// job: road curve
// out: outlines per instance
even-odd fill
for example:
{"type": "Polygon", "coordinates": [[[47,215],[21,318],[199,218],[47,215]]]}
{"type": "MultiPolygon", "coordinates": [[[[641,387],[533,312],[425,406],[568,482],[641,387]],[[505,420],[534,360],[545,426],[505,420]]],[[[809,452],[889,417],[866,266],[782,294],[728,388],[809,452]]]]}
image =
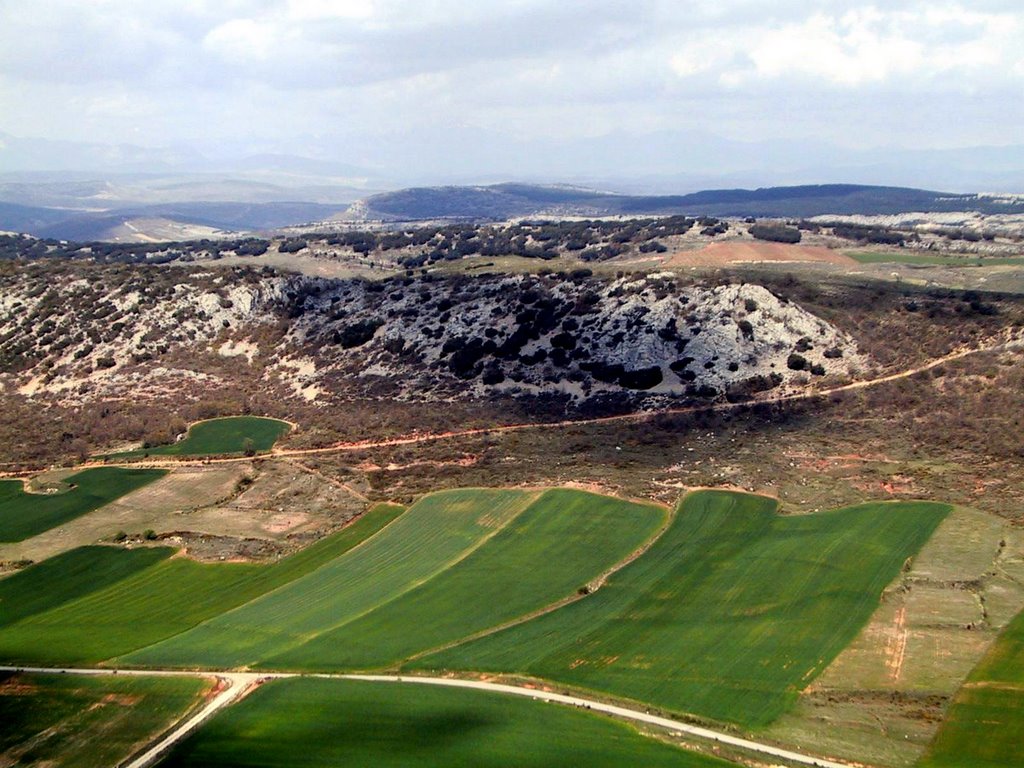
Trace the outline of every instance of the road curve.
{"type": "Polygon", "coordinates": [[[228,687],[219,693],[197,713],[178,724],[142,754],[121,764],[118,768],[149,768],[175,744],[197,728],[221,709],[235,701],[259,681],[300,677],[320,679],[351,680],[386,683],[407,683],[471,689],[524,697],[576,707],[662,728],[678,733],[803,765],[821,768],[852,768],[852,764],[811,756],[641,711],[571,695],[561,694],[530,687],[445,677],[316,673],[297,674],[276,672],[256,673],[217,672],[209,673],[159,669],[133,669],[129,670],[0,666],[0,672],[56,673],[90,675],[171,676],[214,676],[228,683],[228,687]]]}
{"type": "Polygon", "coordinates": [[[399,682],[473,689],[520,696],[577,707],[655,726],[679,733],[808,766],[816,766],[820,768],[851,768],[851,764],[811,756],[734,736],[728,734],[635,710],[579,697],[550,692],[534,688],[461,679],[411,676],[359,675],[335,675],[346,679],[379,682],[399,682]]]}
{"type": "MultiPolygon", "coordinates": [[[[128,670],[72,668],[12,667],[2,666],[0,672],[17,672],[98,676],[177,677],[215,677],[226,685],[195,714],[180,721],[143,752],[120,763],[117,768],[148,768],[154,765],[170,748],[195,730],[220,710],[234,702],[261,680],[269,676],[252,673],[202,673],[172,670],[128,670]]],[[[283,674],[276,674],[271,677],[281,678],[290,676],[283,674]]]]}

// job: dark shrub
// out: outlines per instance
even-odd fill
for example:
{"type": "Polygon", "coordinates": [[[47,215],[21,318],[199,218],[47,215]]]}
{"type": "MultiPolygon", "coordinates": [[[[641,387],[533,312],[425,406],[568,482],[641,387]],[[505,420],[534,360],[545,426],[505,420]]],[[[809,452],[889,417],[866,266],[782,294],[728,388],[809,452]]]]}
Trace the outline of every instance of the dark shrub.
{"type": "Polygon", "coordinates": [[[335,331],[334,340],[345,349],[355,348],[363,345],[372,339],[376,331],[384,322],[379,319],[374,318],[357,322],[346,326],[339,331],[335,331]]]}
{"type": "Polygon", "coordinates": [[[618,382],[622,387],[630,389],[645,390],[653,388],[663,381],[663,374],[660,366],[653,366],[648,368],[631,371],[624,371],[619,377],[618,382]]]}
{"type": "Polygon", "coordinates": [[[802,235],[799,229],[778,224],[755,224],[750,227],[749,232],[756,239],[767,241],[794,244],[798,243],[802,240],[802,235]]]}

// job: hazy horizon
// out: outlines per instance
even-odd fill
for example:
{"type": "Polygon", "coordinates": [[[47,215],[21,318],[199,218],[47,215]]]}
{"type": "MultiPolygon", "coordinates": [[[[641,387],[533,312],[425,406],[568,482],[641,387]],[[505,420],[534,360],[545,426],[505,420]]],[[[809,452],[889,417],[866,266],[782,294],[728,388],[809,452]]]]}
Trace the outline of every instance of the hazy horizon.
{"type": "Polygon", "coordinates": [[[706,186],[838,182],[917,185],[955,190],[1024,191],[1024,48],[1024,9],[1012,2],[953,0],[940,6],[922,2],[707,2],[554,2],[550,0],[462,3],[449,0],[237,0],[222,2],[49,1],[0,7],[0,134],[0,171],[237,172],[247,157],[263,158],[240,170],[323,176],[369,188],[416,184],[522,180],[599,184],[646,191],[686,191],[706,186]],[[269,156],[313,159],[320,169],[269,156]]]}

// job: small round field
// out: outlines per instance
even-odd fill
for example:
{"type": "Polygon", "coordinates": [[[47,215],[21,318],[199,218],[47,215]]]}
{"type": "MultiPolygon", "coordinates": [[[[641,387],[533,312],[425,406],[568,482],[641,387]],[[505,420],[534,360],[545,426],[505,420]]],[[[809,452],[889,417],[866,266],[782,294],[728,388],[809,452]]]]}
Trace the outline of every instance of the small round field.
{"type": "Polygon", "coordinates": [[[292,428],[288,422],[272,418],[249,416],[238,416],[207,420],[193,424],[185,438],[173,444],[117,454],[115,458],[131,458],[145,455],[156,456],[203,456],[266,452],[292,428]]]}
{"type": "Polygon", "coordinates": [[[729,763],[683,750],[639,734],[634,728],[599,715],[550,704],[480,691],[453,690],[419,684],[303,679],[270,682],[238,704],[226,710],[173,751],[160,765],[169,768],[217,765],[221,768],[258,765],[272,768],[352,766],[440,768],[455,766],[545,768],[556,766],[679,768],[725,768],[729,763]]]}

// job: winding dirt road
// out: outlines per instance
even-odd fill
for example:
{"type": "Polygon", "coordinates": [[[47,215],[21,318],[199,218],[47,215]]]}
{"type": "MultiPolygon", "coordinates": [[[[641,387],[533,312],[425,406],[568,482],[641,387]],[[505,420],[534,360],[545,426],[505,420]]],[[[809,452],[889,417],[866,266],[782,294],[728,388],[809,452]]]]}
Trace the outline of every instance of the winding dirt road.
{"type": "MultiPolygon", "coordinates": [[[[978,354],[1024,348],[1024,336],[1013,337],[1008,331],[1004,340],[986,346],[960,350],[912,368],[871,379],[861,380],[820,390],[795,392],[735,403],[725,402],[599,417],[551,422],[532,422],[432,433],[414,433],[389,439],[342,442],[318,448],[296,449],[276,449],[251,457],[241,456],[202,458],[150,459],[128,462],[108,462],[93,460],[73,466],[78,470],[107,466],[121,466],[167,468],[248,462],[256,458],[287,458],[362,451],[421,444],[468,437],[503,434],[531,430],[553,430],[605,424],[641,422],[665,416],[723,412],[746,407],[818,400],[837,394],[865,389],[912,377],[951,362],[978,354]]],[[[0,472],[0,478],[31,478],[44,469],[28,472],[0,472]]]]}
{"type": "MultiPolygon", "coordinates": [[[[454,678],[389,675],[260,673],[217,672],[204,674],[220,679],[227,685],[198,712],[182,720],[142,753],[121,764],[118,768],[150,768],[173,746],[195,730],[220,710],[236,701],[261,681],[299,677],[391,683],[418,684],[476,690],[531,698],[609,715],[618,718],[663,728],[675,734],[684,735],[803,765],[821,768],[852,768],[850,764],[813,756],[746,739],[729,734],[628,708],[584,698],[529,687],[454,678]]],[[[197,677],[205,673],[159,669],[115,670],[111,669],[23,667],[0,666],[0,672],[15,672],[88,675],[173,676],[197,677]]]]}

